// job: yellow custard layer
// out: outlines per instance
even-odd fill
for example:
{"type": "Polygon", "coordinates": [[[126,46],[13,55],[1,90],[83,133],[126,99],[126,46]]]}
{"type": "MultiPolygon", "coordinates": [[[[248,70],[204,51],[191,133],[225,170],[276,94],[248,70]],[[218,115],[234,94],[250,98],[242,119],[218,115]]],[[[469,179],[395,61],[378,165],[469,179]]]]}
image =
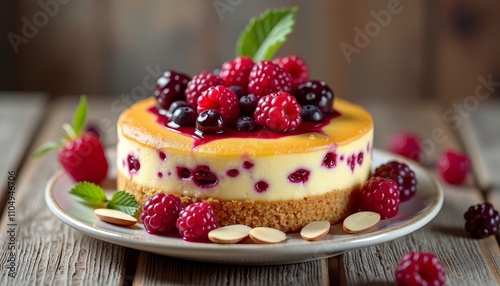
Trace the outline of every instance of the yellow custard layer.
{"type": "Polygon", "coordinates": [[[123,113],[118,120],[118,135],[117,160],[118,172],[133,183],[150,189],[197,198],[215,198],[221,200],[241,200],[272,201],[295,200],[358,187],[365,182],[370,173],[373,133],[373,122],[369,113],[359,106],[337,98],[333,106],[341,115],[333,119],[322,129],[322,133],[293,134],[280,138],[269,139],[247,138],[225,138],[223,133],[219,139],[197,146],[193,137],[165,127],[157,123],[157,115],[147,111],[156,104],[154,99],[150,98],[137,103],[123,113]],[[217,178],[215,183],[207,185],[199,185],[193,178],[201,167],[217,178]],[[139,170],[131,170],[129,162],[131,157],[139,161],[140,166],[139,170]],[[326,157],[332,158],[334,154],[336,159],[334,166],[325,166],[324,162],[326,157]],[[180,169],[188,173],[192,172],[191,177],[181,175],[180,169]],[[297,180],[292,178],[297,174],[307,179],[297,180]]]}

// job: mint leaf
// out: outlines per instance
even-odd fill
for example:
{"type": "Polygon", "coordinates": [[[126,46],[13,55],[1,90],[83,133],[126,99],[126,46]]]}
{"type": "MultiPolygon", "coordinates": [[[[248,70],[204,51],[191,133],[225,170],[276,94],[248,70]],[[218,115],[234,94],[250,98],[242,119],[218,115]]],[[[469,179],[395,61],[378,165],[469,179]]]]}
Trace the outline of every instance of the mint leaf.
{"type": "Polygon", "coordinates": [[[41,157],[47,153],[53,150],[59,149],[63,145],[59,142],[51,141],[42,145],[35,150],[32,156],[32,157],[36,159],[41,157]]]}
{"type": "Polygon", "coordinates": [[[118,191],[114,193],[112,198],[109,202],[107,208],[121,211],[125,213],[133,216],[137,211],[140,207],[135,198],[133,195],[122,190],[123,191],[118,191]]]}
{"type": "Polygon", "coordinates": [[[92,203],[104,203],[108,202],[105,191],[99,186],[93,183],[87,182],[80,182],[74,186],[70,191],[70,193],[83,199],[84,201],[92,203]]]}
{"type": "Polygon", "coordinates": [[[74,132],[78,137],[85,127],[86,122],[87,118],[87,107],[88,109],[86,97],[87,96],[83,95],[80,97],[80,101],[75,111],[74,117],[73,120],[73,128],[74,132]]]}
{"type": "Polygon", "coordinates": [[[279,48],[286,40],[287,36],[292,32],[295,21],[295,15],[298,9],[297,7],[274,10],[268,10],[256,18],[252,18],[250,22],[241,34],[237,44],[237,50],[236,52],[238,56],[247,56],[252,57],[255,62],[266,60],[270,60],[279,48]]]}

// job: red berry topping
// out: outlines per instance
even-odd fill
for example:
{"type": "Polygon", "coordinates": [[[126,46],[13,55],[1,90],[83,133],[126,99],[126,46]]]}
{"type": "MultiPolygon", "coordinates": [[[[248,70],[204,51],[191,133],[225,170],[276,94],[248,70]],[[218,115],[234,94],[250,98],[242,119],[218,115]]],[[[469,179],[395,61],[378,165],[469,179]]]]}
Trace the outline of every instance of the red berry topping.
{"type": "Polygon", "coordinates": [[[412,134],[404,132],[400,132],[395,134],[394,134],[390,140],[389,145],[389,150],[392,152],[413,160],[419,162],[420,162],[421,158],[421,151],[422,153],[421,143],[420,139],[416,136],[412,134]]]}
{"type": "Polygon", "coordinates": [[[182,210],[182,206],[180,198],[172,194],[158,193],[148,199],[142,208],[142,212],[140,216],[140,220],[149,234],[160,234],[177,232],[176,221],[178,219],[180,211],[182,210]]]}
{"type": "Polygon", "coordinates": [[[251,71],[254,65],[253,61],[250,57],[240,56],[231,61],[225,62],[222,66],[219,76],[224,80],[224,85],[228,87],[231,86],[239,86],[246,90],[248,85],[249,77],[251,71]]]}
{"type": "Polygon", "coordinates": [[[391,161],[378,167],[375,171],[374,176],[389,178],[393,180],[397,183],[400,193],[400,199],[402,202],[408,200],[414,196],[416,192],[416,186],[417,182],[415,174],[405,163],[395,161],[391,161]]]}
{"type": "Polygon", "coordinates": [[[270,61],[263,61],[254,65],[251,72],[249,77],[248,90],[249,93],[252,93],[259,98],[270,94],[274,92],[284,91],[287,92],[291,92],[291,79],[290,74],[275,64],[270,61]]]}
{"type": "Polygon", "coordinates": [[[447,183],[457,185],[462,184],[465,180],[470,168],[470,162],[467,156],[463,154],[458,153],[451,151],[447,151],[438,158],[437,165],[438,171],[442,177],[447,183]]]}
{"type": "Polygon", "coordinates": [[[299,85],[295,93],[298,102],[302,105],[312,105],[317,106],[324,115],[329,114],[334,112],[333,105],[334,98],[334,94],[330,87],[323,81],[312,80],[299,85]]]}
{"type": "Polygon", "coordinates": [[[485,203],[471,206],[468,210],[464,215],[466,222],[465,227],[467,232],[474,238],[484,238],[488,236],[493,235],[497,232],[500,226],[500,214],[493,207],[490,203],[485,203]]]}
{"type": "Polygon", "coordinates": [[[402,257],[402,258],[399,262],[396,271],[396,280],[398,285],[403,285],[407,286],[416,285],[414,286],[423,285],[441,286],[445,284],[446,278],[446,273],[444,268],[437,256],[433,253],[419,252],[409,252],[402,257]]]}
{"type": "Polygon", "coordinates": [[[371,177],[364,185],[361,192],[361,210],[366,211],[371,211],[379,213],[383,219],[394,217],[399,211],[400,197],[398,186],[393,180],[379,177],[371,177]]]}
{"type": "Polygon", "coordinates": [[[177,220],[176,225],[181,235],[185,240],[192,241],[199,241],[208,240],[208,233],[213,229],[217,228],[217,221],[215,213],[211,204],[207,202],[198,202],[190,205],[180,212],[179,218],[177,220]]]}
{"type": "Polygon", "coordinates": [[[293,131],[301,124],[301,107],[293,96],[286,92],[278,92],[270,94],[259,99],[254,115],[255,120],[258,125],[265,126],[270,129],[277,132],[293,131]]]}
{"type": "Polygon", "coordinates": [[[297,87],[303,83],[309,80],[309,69],[307,65],[304,60],[300,57],[296,55],[290,55],[288,56],[280,57],[273,60],[273,63],[277,64],[278,66],[282,68],[291,75],[292,85],[292,91],[296,90],[297,87]]]}
{"type": "Polygon", "coordinates": [[[106,177],[108,169],[108,164],[105,155],[103,147],[98,137],[92,134],[85,133],[74,140],[69,142],[59,151],[58,160],[62,166],[73,178],[76,182],[87,181],[95,183],[99,183],[106,177]]]}
{"type": "Polygon", "coordinates": [[[157,106],[161,109],[168,110],[171,104],[175,101],[184,99],[184,93],[188,83],[190,79],[190,77],[182,73],[177,72],[173,71],[167,71],[158,79],[155,87],[154,96],[157,102],[157,106]]]}
{"type": "Polygon", "coordinates": [[[187,87],[185,92],[186,102],[192,106],[196,110],[198,97],[206,90],[212,86],[224,85],[224,81],[218,76],[204,70],[203,72],[195,76],[188,82],[187,87]]]}
{"type": "Polygon", "coordinates": [[[210,87],[205,91],[201,95],[198,99],[197,104],[197,111],[200,115],[203,111],[212,109],[218,111],[222,116],[226,124],[230,124],[236,121],[239,114],[239,101],[237,96],[232,90],[221,85],[214,87],[210,87]]]}

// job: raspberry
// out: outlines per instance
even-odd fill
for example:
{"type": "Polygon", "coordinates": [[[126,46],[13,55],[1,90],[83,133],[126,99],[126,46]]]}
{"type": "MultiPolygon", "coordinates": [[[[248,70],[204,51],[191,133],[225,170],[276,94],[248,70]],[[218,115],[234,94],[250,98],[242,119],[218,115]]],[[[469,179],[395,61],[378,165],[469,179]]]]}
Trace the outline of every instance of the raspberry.
{"type": "Polygon", "coordinates": [[[222,116],[226,124],[230,124],[236,121],[239,114],[239,101],[236,95],[232,90],[221,85],[214,87],[210,87],[205,91],[201,95],[198,99],[197,104],[197,111],[200,115],[203,111],[213,109],[218,111],[222,116]]]}
{"type": "Polygon", "coordinates": [[[190,78],[185,74],[173,71],[167,71],[158,79],[155,87],[154,96],[157,102],[157,106],[161,109],[168,110],[171,104],[175,101],[184,99],[184,93],[190,78]]]}
{"type": "Polygon", "coordinates": [[[291,79],[290,74],[275,64],[270,61],[263,61],[254,65],[252,69],[249,77],[248,90],[249,93],[252,93],[259,98],[275,92],[283,91],[287,92],[291,92],[291,79]]]}
{"type": "Polygon", "coordinates": [[[324,115],[334,112],[333,105],[334,98],[334,94],[330,87],[323,81],[313,80],[299,85],[295,93],[296,98],[301,105],[313,105],[317,106],[324,115]]]}
{"type": "Polygon", "coordinates": [[[452,151],[447,151],[438,158],[437,165],[437,169],[441,176],[447,183],[451,184],[458,185],[462,184],[465,180],[470,168],[470,161],[466,155],[457,153],[452,151]]]}
{"type": "Polygon", "coordinates": [[[158,193],[148,199],[142,208],[142,212],[140,216],[140,220],[144,225],[148,233],[153,234],[161,234],[175,232],[177,231],[176,222],[182,209],[182,206],[180,198],[172,194],[158,193]]]}
{"type": "Polygon", "coordinates": [[[500,226],[500,214],[493,207],[490,203],[485,203],[471,206],[468,210],[464,215],[466,222],[465,227],[467,232],[470,233],[473,238],[484,238],[490,235],[494,235],[498,230],[500,226]]]}
{"type": "Polygon", "coordinates": [[[397,184],[393,180],[379,177],[371,177],[364,185],[361,192],[361,210],[366,211],[371,211],[379,213],[382,219],[393,217],[399,212],[400,194],[397,184]]]}
{"type": "Polygon", "coordinates": [[[376,176],[385,178],[389,178],[393,180],[397,183],[400,193],[400,199],[402,202],[408,200],[414,196],[416,192],[416,186],[417,182],[415,174],[405,163],[394,161],[392,161],[377,167],[373,176],[376,176]]]}
{"type": "Polygon", "coordinates": [[[288,56],[280,57],[273,60],[273,62],[290,74],[292,82],[291,87],[292,91],[296,90],[298,86],[305,82],[309,80],[309,69],[304,60],[300,57],[296,55],[290,55],[288,56]]]}
{"type": "Polygon", "coordinates": [[[407,252],[402,258],[397,265],[396,274],[396,280],[398,285],[428,285],[441,286],[445,284],[446,278],[446,273],[444,268],[437,256],[433,253],[419,252],[407,252]]]}
{"type": "Polygon", "coordinates": [[[390,140],[389,145],[389,150],[392,152],[413,160],[419,162],[420,162],[422,149],[420,139],[416,136],[410,133],[404,132],[399,132],[394,134],[390,140]]]}
{"type": "Polygon", "coordinates": [[[207,71],[203,71],[203,72],[199,74],[194,76],[188,83],[185,92],[186,102],[192,106],[196,111],[198,97],[207,89],[212,86],[223,85],[224,81],[219,77],[207,71]]]}
{"type": "Polygon", "coordinates": [[[225,62],[222,66],[221,70],[219,74],[220,78],[224,80],[224,85],[228,87],[231,86],[239,86],[246,90],[248,85],[249,77],[251,71],[254,65],[254,63],[251,58],[242,56],[240,56],[231,61],[225,62]]]}
{"type": "Polygon", "coordinates": [[[179,218],[177,220],[176,225],[181,235],[185,240],[192,241],[199,241],[208,240],[208,233],[212,230],[217,228],[217,220],[213,208],[211,204],[207,202],[198,202],[190,205],[180,212],[179,218]]]}
{"type": "Polygon", "coordinates": [[[254,119],[258,125],[265,126],[270,129],[277,132],[293,131],[301,124],[301,107],[293,96],[286,92],[278,92],[270,94],[259,99],[254,115],[254,119]]]}

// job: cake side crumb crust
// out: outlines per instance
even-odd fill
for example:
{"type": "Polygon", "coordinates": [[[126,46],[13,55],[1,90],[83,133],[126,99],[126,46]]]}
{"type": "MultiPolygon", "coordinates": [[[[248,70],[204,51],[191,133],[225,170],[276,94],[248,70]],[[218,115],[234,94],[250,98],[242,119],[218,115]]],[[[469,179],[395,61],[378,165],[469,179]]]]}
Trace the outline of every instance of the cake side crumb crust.
{"type": "MultiPolygon", "coordinates": [[[[216,213],[219,226],[242,224],[252,227],[258,227],[263,226],[275,228],[285,232],[297,232],[309,222],[320,220],[327,220],[334,224],[341,222],[344,218],[351,214],[357,209],[356,198],[362,186],[362,184],[351,189],[341,190],[334,190],[327,194],[309,197],[298,200],[266,201],[244,200],[236,200],[224,201],[213,198],[195,198],[178,194],[184,204],[188,204],[200,201],[206,201],[212,204],[216,213]]],[[[126,191],[134,195],[139,204],[142,206],[150,196],[159,193],[163,191],[142,186],[135,183],[129,178],[119,173],[117,179],[117,185],[118,189],[126,191]]]]}

